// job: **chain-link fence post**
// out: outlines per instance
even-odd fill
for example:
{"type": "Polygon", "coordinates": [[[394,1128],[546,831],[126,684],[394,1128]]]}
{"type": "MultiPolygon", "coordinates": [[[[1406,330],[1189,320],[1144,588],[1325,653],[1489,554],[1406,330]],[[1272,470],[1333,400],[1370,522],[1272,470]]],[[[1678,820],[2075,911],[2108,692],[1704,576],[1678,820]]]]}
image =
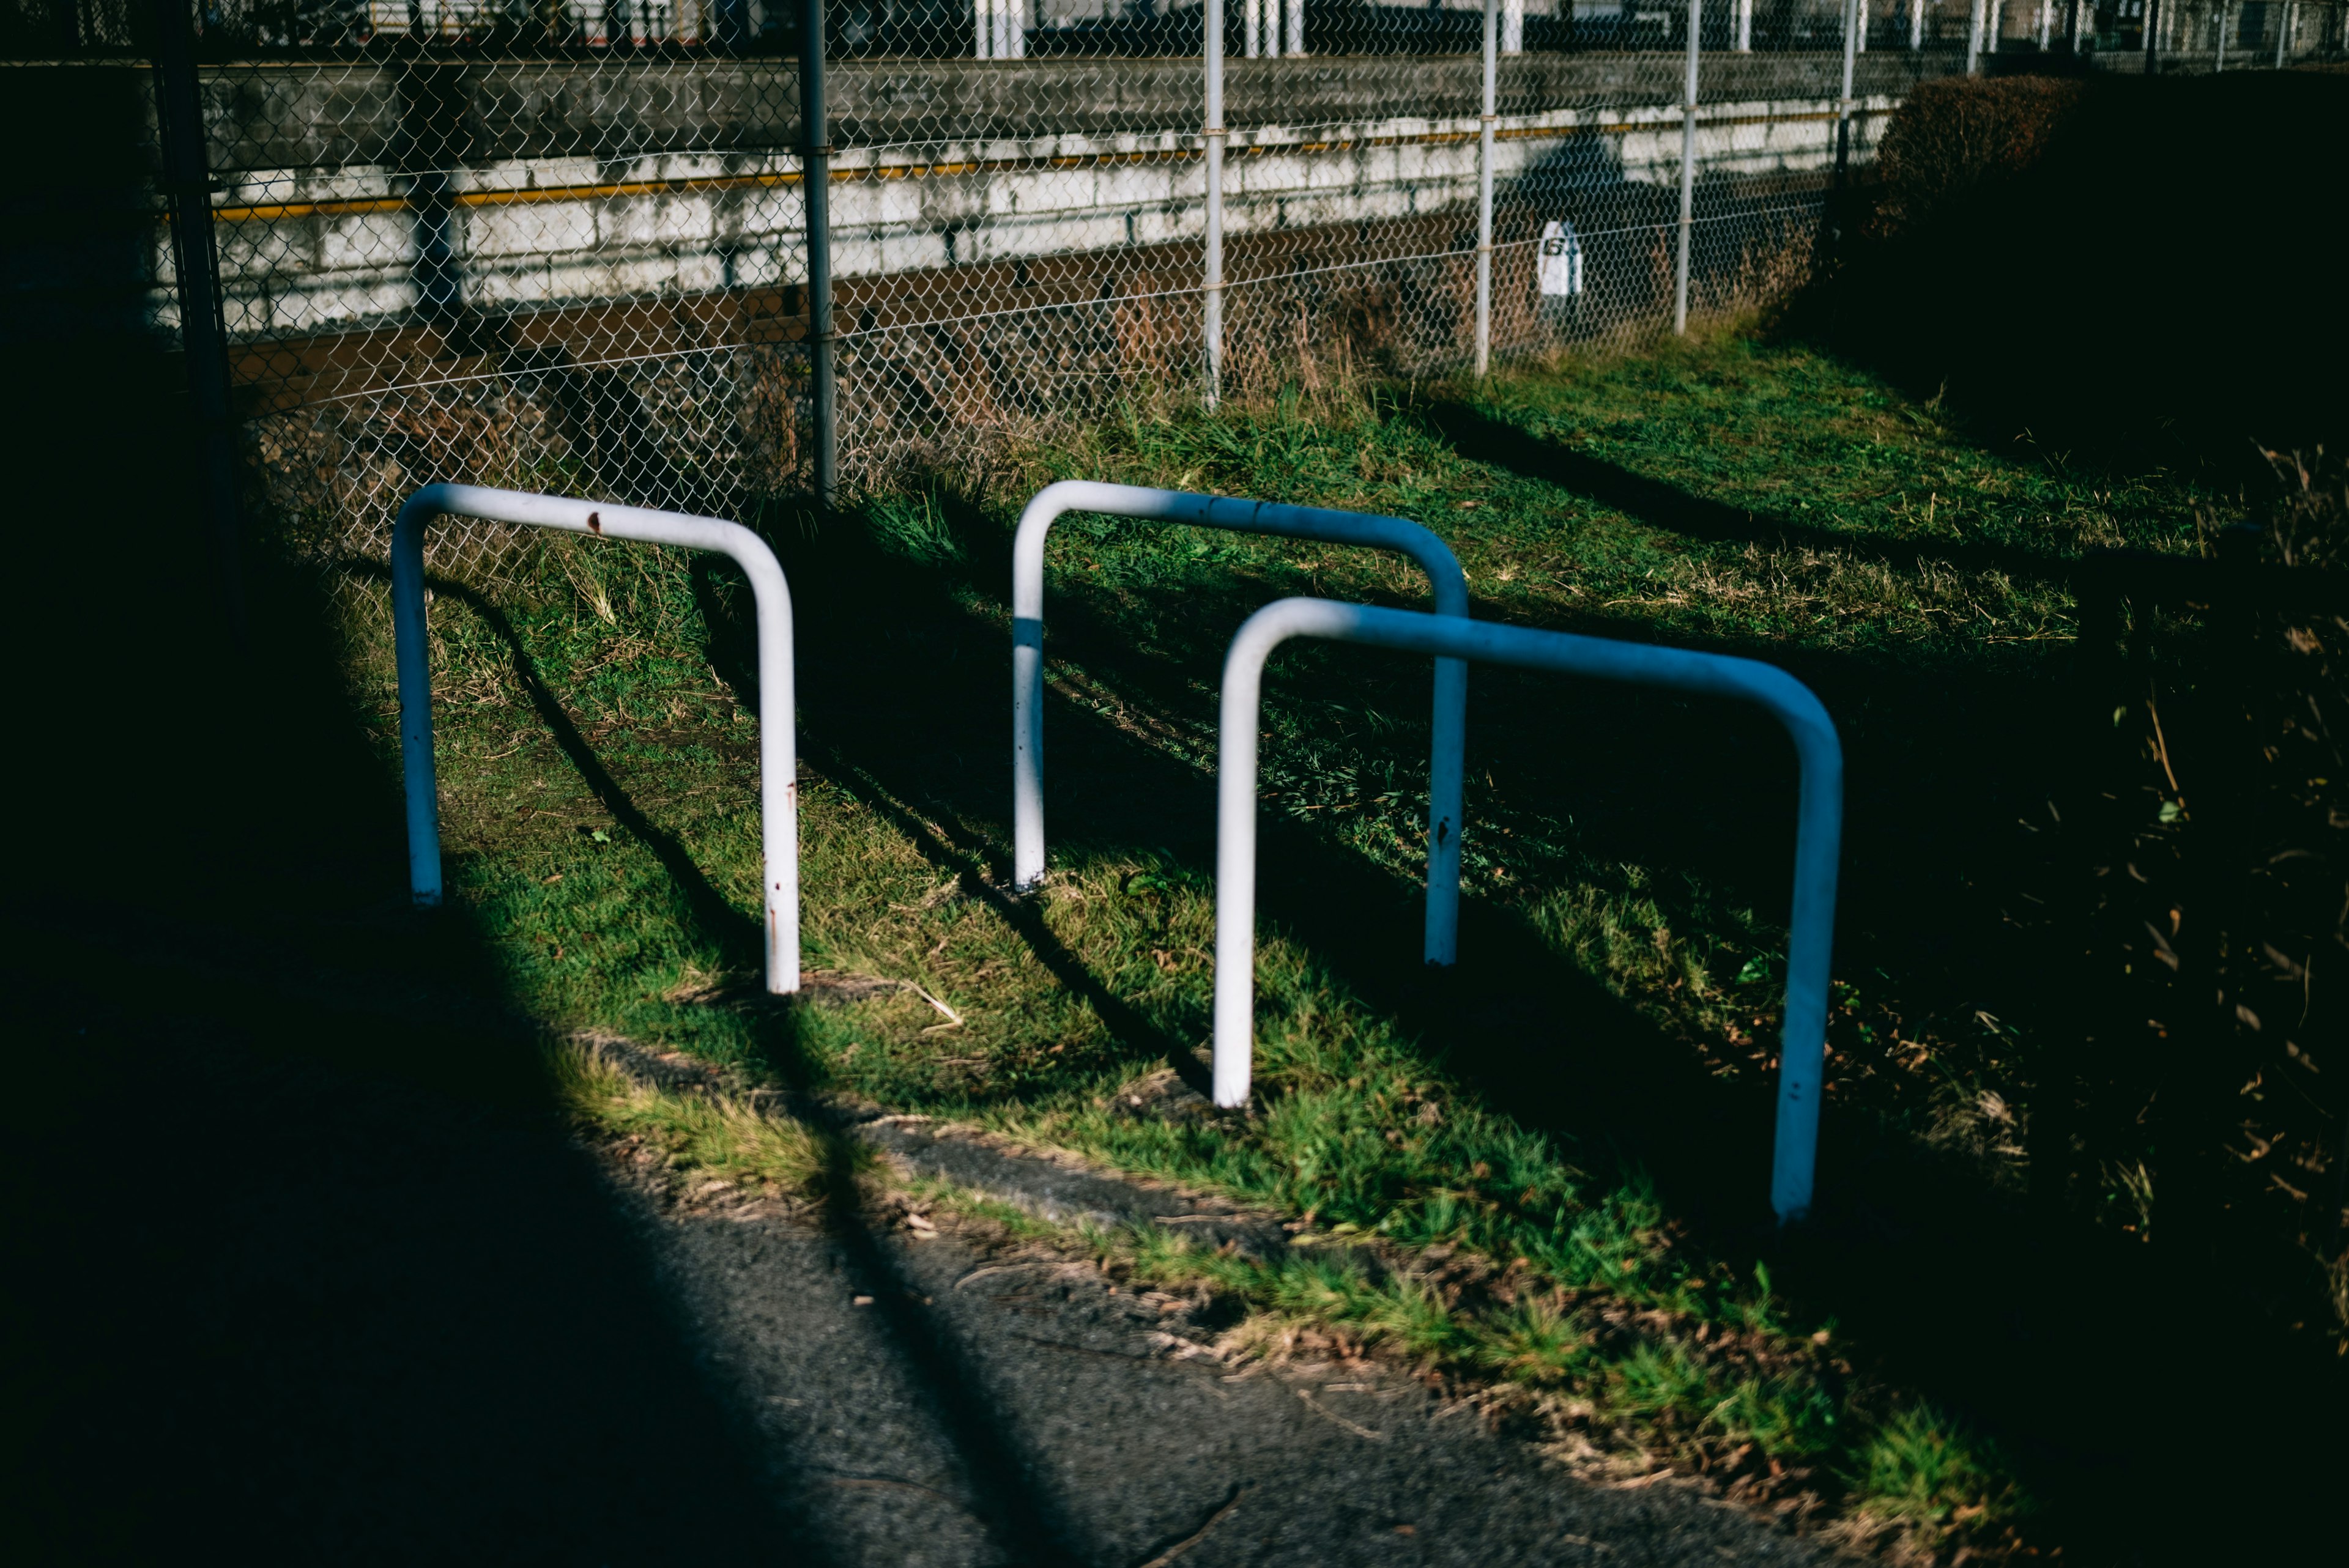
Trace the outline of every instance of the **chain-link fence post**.
{"type": "Polygon", "coordinates": [[[1213,409],[1219,400],[1223,356],[1223,174],[1226,131],[1224,121],[1223,0],[1206,0],[1204,9],[1204,222],[1203,329],[1206,355],[1206,406],[1213,409]]]}
{"type": "Polygon", "coordinates": [[[819,506],[828,509],[836,504],[838,454],[833,297],[828,204],[831,150],[825,99],[824,0],[802,0],[801,77],[802,132],[802,185],[806,229],[807,289],[813,489],[819,506]]]}
{"type": "Polygon", "coordinates": [[[222,619],[233,643],[242,647],[244,633],[233,431],[231,419],[226,333],[203,121],[196,69],[193,25],[189,0],[150,0],[148,17],[153,32],[152,75],[184,363],[196,420],[199,502],[214,556],[222,619]]]}
{"type": "Polygon", "coordinates": [[[1498,0],[1484,0],[1483,65],[1478,181],[1478,239],[1475,282],[1475,365],[1477,377],[1487,375],[1490,356],[1494,194],[1494,160],[1497,96],[1498,0]]]}
{"type": "Polygon", "coordinates": [[[2144,74],[2149,76],[2157,73],[2159,34],[2159,0],[2146,0],[2143,25],[2144,74]]]}
{"type": "Polygon", "coordinates": [[[1677,335],[1686,334],[1692,257],[1695,159],[1697,148],[1696,117],[1698,108],[1702,0],[1689,0],[1687,14],[1687,40],[1682,118],[1682,148],[1680,175],[1680,198],[1674,298],[1674,331],[1677,335]]]}
{"type": "Polygon", "coordinates": [[[1852,120],[1855,108],[1854,93],[1857,49],[1859,39],[1863,0],[1845,0],[1841,84],[1837,118],[1834,184],[1838,203],[1848,175],[1852,120]]]}

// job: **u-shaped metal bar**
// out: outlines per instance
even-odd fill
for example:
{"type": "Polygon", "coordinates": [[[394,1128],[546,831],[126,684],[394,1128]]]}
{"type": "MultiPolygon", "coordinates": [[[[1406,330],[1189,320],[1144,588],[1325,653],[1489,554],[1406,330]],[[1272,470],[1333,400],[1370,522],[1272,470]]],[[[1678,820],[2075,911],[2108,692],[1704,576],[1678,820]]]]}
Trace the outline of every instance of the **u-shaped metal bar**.
{"type": "Polygon", "coordinates": [[[1739,698],[1760,705],[1785,727],[1797,751],[1800,782],[1771,1199],[1782,1224],[1806,1216],[1813,1197],[1842,809],[1842,754],[1834,724],[1816,696],[1798,680],[1775,666],[1738,657],[1299,597],[1278,600],[1253,614],[1233,639],[1225,665],[1220,703],[1216,964],[1214,1006],[1214,1099],[1226,1109],[1247,1104],[1252,1075],[1257,743],[1263,664],[1274,648],[1292,637],[1314,637],[1739,698]]]}
{"type": "MultiPolygon", "coordinates": [[[[1050,527],[1064,512],[1080,511],[1393,550],[1407,555],[1428,573],[1437,614],[1465,619],[1469,609],[1465,577],[1449,546],[1423,526],[1393,517],[1073,480],[1054,483],[1037,493],[1022,511],[1013,549],[1014,882],[1020,888],[1031,887],[1043,876],[1046,858],[1042,802],[1042,738],[1044,544],[1050,527]]],[[[1424,955],[1430,965],[1449,965],[1456,961],[1460,839],[1463,811],[1466,665],[1458,658],[1440,656],[1434,661],[1424,955]]]]}
{"type": "Polygon", "coordinates": [[[798,990],[800,964],[792,604],[784,574],[770,548],[747,528],[728,521],[559,497],[440,482],[420,489],[403,504],[395,521],[391,548],[393,609],[412,898],[419,905],[439,905],[442,888],[422,546],[427,521],[443,514],[725,553],[740,564],[750,580],[756,604],[760,693],[762,883],[767,991],[780,995],[798,990]]]}

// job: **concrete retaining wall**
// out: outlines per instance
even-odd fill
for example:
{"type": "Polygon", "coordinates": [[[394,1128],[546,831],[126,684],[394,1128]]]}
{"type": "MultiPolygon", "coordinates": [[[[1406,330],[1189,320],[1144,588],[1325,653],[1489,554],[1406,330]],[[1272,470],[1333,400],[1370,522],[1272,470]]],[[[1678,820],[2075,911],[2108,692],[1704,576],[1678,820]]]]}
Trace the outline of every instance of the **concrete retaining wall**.
{"type": "MultiPolygon", "coordinates": [[[[444,166],[546,159],[617,160],[656,152],[785,151],[799,139],[795,61],[428,61],[325,68],[311,64],[230,66],[206,75],[204,112],[216,170],[444,166]]],[[[833,143],[845,147],[1115,136],[1199,128],[1203,74],[1195,57],[1095,57],[1018,60],[843,60],[827,79],[833,143]]],[[[1474,117],[1479,109],[1481,64],[1473,57],[1309,57],[1226,61],[1226,123],[1234,128],[1356,124],[1392,118],[1401,108],[1428,118],[1474,117]]],[[[1499,66],[1503,113],[1626,108],[1679,101],[1682,58],[1661,53],[1516,55],[1499,66]]],[[[1840,55],[1709,55],[1702,64],[1704,100],[1820,99],[1839,91],[1840,55]]],[[[1962,66],[1960,56],[1872,51],[1859,58],[1861,92],[1899,95],[1918,78],[1962,66]]]]}
{"type": "MultiPolygon", "coordinates": [[[[239,337],[298,335],[385,321],[441,303],[490,312],[803,282],[805,262],[798,165],[790,158],[706,155],[503,161],[454,171],[428,199],[418,198],[415,180],[383,168],[248,172],[228,182],[219,209],[229,329],[239,337]],[[425,253],[437,235],[447,253],[428,264],[425,253]]],[[[836,160],[832,206],[834,267],[843,279],[1195,240],[1203,232],[1203,170],[1194,136],[1170,133],[845,150],[836,160]]],[[[1336,127],[1263,127],[1231,138],[1226,189],[1226,232],[1384,222],[1474,207],[1477,175],[1476,121],[1413,118],[1336,127]]],[[[1601,222],[1611,188],[1677,183],[1682,146],[1679,108],[1653,105],[1621,110],[1565,110],[1503,121],[1495,157],[1500,200],[1548,201],[1582,222],[1601,222]]],[[[1700,116],[1699,164],[1709,179],[1822,172],[1832,165],[1836,101],[1823,98],[1710,105],[1700,116]]],[[[1864,158],[1892,98],[1865,102],[1857,149],[1864,158]]]]}
{"type": "MultiPolygon", "coordinates": [[[[204,98],[231,333],[244,341],[306,335],[413,319],[787,286],[804,277],[794,61],[453,62],[226,66],[206,72],[204,98]]],[[[845,61],[833,71],[834,265],[844,280],[1193,240],[1202,226],[1197,60],[1122,58],[1032,61],[845,61]]],[[[1477,63],[1473,57],[1233,60],[1228,63],[1231,232],[1392,221],[1463,209],[1475,201],[1477,63]]],[[[171,328],[168,242],[149,191],[153,134],[143,71],[122,66],[0,67],[9,129],[51,150],[45,165],[93,175],[7,195],[0,262],[13,338],[171,328]]],[[[1678,180],[1680,60],[1668,55],[1522,56],[1504,61],[1498,174],[1505,193],[1603,222],[1607,191],[1678,180]]],[[[1708,56],[1698,153],[1706,178],[1816,173],[1830,162],[1838,57],[1708,56]]],[[[1941,56],[1865,55],[1861,157],[1878,122],[1920,75],[1948,68],[1941,56]]]]}

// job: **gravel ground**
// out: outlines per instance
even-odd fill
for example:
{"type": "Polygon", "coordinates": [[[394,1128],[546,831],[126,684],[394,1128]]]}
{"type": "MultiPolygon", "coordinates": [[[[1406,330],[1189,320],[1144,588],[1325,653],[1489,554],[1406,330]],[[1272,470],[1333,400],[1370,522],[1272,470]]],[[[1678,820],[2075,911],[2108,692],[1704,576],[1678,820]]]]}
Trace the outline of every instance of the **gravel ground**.
{"type": "Polygon", "coordinates": [[[5,1369],[9,1439],[0,1501],[24,1563],[193,1559],[656,1563],[746,1552],[770,1561],[849,1564],[1643,1563],[1815,1561],[1812,1547],[1670,1483],[1623,1491],[1580,1482],[1403,1377],[1357,1368],[1235,1370],[1169,1342],[1184,1321],[1091,1269],[947,1224],[934,1236],[856,1215],[807,1216],[764,1202],[684,1200],[615,1150],[581,1149],[540,1106],[361,1067],[325,1068],[308,1045],[357,1026],[310,997],[235,1028],[21,959],[2,965],[23,1116],[5,1144],[5,1369]]]}

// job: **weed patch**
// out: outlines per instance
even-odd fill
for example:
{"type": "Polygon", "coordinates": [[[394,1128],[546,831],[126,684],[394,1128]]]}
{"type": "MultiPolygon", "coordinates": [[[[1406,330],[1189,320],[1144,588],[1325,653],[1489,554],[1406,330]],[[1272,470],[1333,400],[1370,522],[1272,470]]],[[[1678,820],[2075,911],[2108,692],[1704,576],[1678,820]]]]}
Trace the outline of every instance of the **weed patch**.
{"type": "Polygon", "coordinates": [[[585,1047],[567,1044],[551,1048],[549,1068],[558,1106],[601,1135],[632,1144],[667,1165],[724,1184],[796,1202],[821,1202],[835,1168],[821,1138],[802,1125],[724,1097],[672,1092],[644,1083],[585,1047]]]}

